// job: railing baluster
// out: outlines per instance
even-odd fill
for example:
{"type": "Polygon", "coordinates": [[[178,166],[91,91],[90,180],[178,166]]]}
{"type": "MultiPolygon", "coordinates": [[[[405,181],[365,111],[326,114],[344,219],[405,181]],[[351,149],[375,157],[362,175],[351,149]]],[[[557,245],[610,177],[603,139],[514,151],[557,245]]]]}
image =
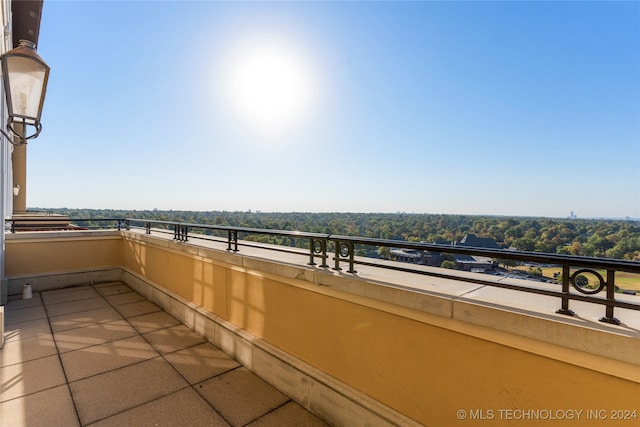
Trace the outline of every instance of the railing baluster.
{"type": "Polygon", "coordinates": [[[326,269],[328,267],[327,260],[328,256],[327,255],[327,246],[328,242],[326,238],[325,238],[321,240],[322,244],[322,252],[321,256],[322,260],[322,264],[319,266],[326,269]]]}
{"type": "Polygon", "coordinates": [[[238,252],[238,234],[236,230],[228,230],[228,246],[227,250],[230,251],[238,252]],[[233,250],[232,247],[232,242],[234,245],[233,250]]]}
{"type": "Polygon", "coordinates": [[[556,313],[572,316],[575,315],[573,311],[569,309],[570,270],[570,265],[563,265],[562,282],[562,294],[563,292],[562,300],[562,304],[561,309],[557,310],[556,313]]]}
{"type": "Polygon", "coordinates": [[[354,243],[350,242],[349,242],[348,246],[349,256],[349,268],[348,272],[354,274],[358,272],[354,269],[355,262],[354,264],[355,248],[355,247],[354,243]]]}
{"type": "Polygon", "coordinates": [[[605,317],[601,318],[600,321],[603,322],[618,325],[620,324],[620,321],[614,317],[615,291],[615,270],[607,270],[606,289],[607,304],[606,307],[606,313],[605,317]]]}
{"type": "Polygon", "coordinates": [[[310,238],[309,241],[310,248],[309,246],[310,259],[309,263],[307,265],[313,266],[317,264],[314,262],[315,244],[316,240],[314,238],[310,238]]]}

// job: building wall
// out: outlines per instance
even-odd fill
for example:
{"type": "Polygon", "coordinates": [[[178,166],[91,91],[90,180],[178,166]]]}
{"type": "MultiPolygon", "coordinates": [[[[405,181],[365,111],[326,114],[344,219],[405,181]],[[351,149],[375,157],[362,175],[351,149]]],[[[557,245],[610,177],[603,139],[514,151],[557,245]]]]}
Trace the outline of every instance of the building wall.
{"type": "MultiPolygon", "coordinates": [[[[13,209],[12,199],[13,195],[12,188],[11,145],[6,141],[4,137],[0,136],[1,143],[0,146],[0,213],[4,224],[4,218],[9,217],[13,209]]],[[[10,30],[11,26],[11,0],[2,0],[0,3],[2,17],[2,42],[0,48],[0,55],[12,48],[12,39],[10,30]]],[[[0,238],[0,303],[6,303],[7,289],[4,267],[5,263],[5,239],[3,234],[0,238]]],[[[4,126],[7,119],[7,114],[5,101],[4,85],[0,84],[0,125],[4,126]]]]}
{"type": "Polygon", "coordinates": [[[7,244],[7,275],[25,276],[102,267],[115,264],[173,294],[304,362],[345,384],[424,425],[442,426],[497,425],[541,425],[539,419],[507,419],[523,415],[513,410],[528,411],[526,416],[573,416],[560,422],[564,426],[603,425],[603,419],[587,418],[587,410],[608,416],[607,425],[630,425],[628,421],[611,421],[612,410],[639,410],[637,397],[640,393],[640,371],[637,364],[625,363],[553,344],[483,327],[320,285],[322,276],[334,273],[280,263],[124,232],[122,238],[91,236],[80,238],[56,237],[45,239],[16,237],[7,244]],[[611,366],[618,366],[620,371],[612,373],[611,366]]]}

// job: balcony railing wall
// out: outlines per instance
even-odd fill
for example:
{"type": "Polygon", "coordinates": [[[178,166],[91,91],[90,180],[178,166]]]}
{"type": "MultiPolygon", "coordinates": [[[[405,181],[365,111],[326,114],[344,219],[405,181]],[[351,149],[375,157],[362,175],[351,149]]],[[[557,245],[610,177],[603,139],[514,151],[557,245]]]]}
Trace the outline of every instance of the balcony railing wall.
{"type": "MultiPolygon", "coordinates": [[[[302,254],[298,245],[291,247],[267,245],[242,240],[243,236],[270,236],[287,237],[293,242],[303,241],[309,264],[355,274],[357,265],[365,265],[444,278],[452,278],[445,268],[438,272],[420,270],[408,264],[387,264],[363,257],[355,257],[356,247],[397,248],[423,252],[455,254],[486,257],[496,260],[505,260],[559,266],[562,270],[560,287],[553,290],[501,281],[455,276],[455,280],[464,280],[478,284],[537,294],[558,297],[558,313],[573,316],[574,312],[570,307],[570,301],[582,301],[604,306],[601,321],[614,324],[621,323],[615,316],[615,308],[622,308],[640,311],[640,304],[630,302],[616,298],[616,273],[623,272],[640,274],[640,262],[621,260],[506,250],[467,247],[450,245],[432,244],[296,231],[260,229],[129,218],[70,219],[71,226],[82,230],[82,223],[98,224],[119,229],[139,228],[150,234],[153,227],[156,232],[172,234],[175,241],[201,240],[222,241],[226,243],[228,251],[238,252],[242,246],[257,246],[285,252],[302,254]],[[596,281],[595,286],[585,287],[578,282],[579,275],[587,275],[596,281]]],[[[13,222],[8,220],[9,228],[15,233],[13,222]]],[[[29,230],[28,226],[23,226],[23,230],[29,230]]]]}
{"type": "MultiPolygon", "coordinates": [[[[316,394],[318,389],[337,382],[332,396],[352,403],[360,400],[351,390],[374,399],[382,405],[423,425],[470,425],[456,416],[460,410],[476,415],[502,409],[569,409],[579,404],[581,408],[599,410],[632,409],[638,391],[637,332],[604,322],[600,329],[568,321],[575,318],[554,314],[535,316],[475,302],[382,285],[360,277],[352,270],[376,267],[396,269],[398,274],[434,274],[409,264],[389,263],[351,256],[352,249],[345,250],[343,244],[400,245],[396,242],[272,230],[214,227],[195,232],[198,225],[129,220],[118,220],[121,231],[16,233],[7,239],[8,280],[18,285],[26,281],[45,283],[49,277],[81,274],[90,270],[94,278],[120,268],[120,278],[142,294],[153,288],[157,302],[194,329],[213,330],[214,341],[240,361],[268,377],[270,369],[260,366],[269,347],[275,355],[283,352],[276,375],[269,379],[310,406],[317,405],[315,413],[340,426],[339,420],[330,418],[343,407],[330,399],[316,394]],[[307,248],[271,246],[242,240],[245,234],[260,232],[307,241],[307,248]],[[299,259],[299,265],[255,256],[256,250],[286,251],[287,259],[299,259]],[[406,306],[398,300],[398,292],[404,295],[406,306]]],[[[443,281],[461,287],[461,277],[474,286],[475,274],[459,275],[442,270],[443,281]]],[[[616,272],[634,270],[623,262],[618,265],[605,264],[616,272]]],[[[560,290],[549,296],[562,304],[564,293],[560,290]]],[[[474,249],[436,247],[466,253],[474,249]]],[[[525,256],[499,251],[494,256],[525,256]]],[[[630,309],[622,305],[612,305],[617,312],[630,309]]],[[[592,301],[575,299],[578,306],[592,301]]],[[[618,301],[614,293],[614,304],[636,302],[618,301]]],[[[521,425],[540,425],[535,420],[521,425]]]]}

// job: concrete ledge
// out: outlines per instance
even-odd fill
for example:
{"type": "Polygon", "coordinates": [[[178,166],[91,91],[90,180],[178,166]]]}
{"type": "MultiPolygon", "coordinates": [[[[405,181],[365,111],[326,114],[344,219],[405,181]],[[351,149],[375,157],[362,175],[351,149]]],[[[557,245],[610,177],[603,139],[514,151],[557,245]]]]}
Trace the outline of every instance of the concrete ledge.
{"type": "Polygon", "coordinates": [[[123,268],[121,280],[139,293],[158,305],[192,329],[203,336],[226,353],[320,418],[335,426],[419,426],[420,424],[335,379],[228,322],[208,312],[177,295],[123,268]]]}
{"type": "Polygon", "coordinates": [[[121,232],[117,230],[96,230],[92,231],[88,230],[81,231],[77,230],[69,230],[65,231],[36,231],[38,232],[23,231],[15,233],[5,233],[5,239],[8,243],[13,241],[18,242],[38,241],[47,240],[51,241],[59,239],[64,239],[64,241],[69,241],[69,239],[89,239],[93,240],[104,239],[117,239],[121,238],[121,232]]]}
{"type": "Polygon", "coordinates": [[[550,314],[546,315],[530,313],[523,313],[503,307],[494,307],[471,300],[455,300],[453,304],[453,318],[462,321],[557,345],[627,363],[638,365],[640,361],[640,338],[637,331],[629,328],[619,327],[613,329],[604,324],[600,325],[585,321],[557,314],[550,314]]]}

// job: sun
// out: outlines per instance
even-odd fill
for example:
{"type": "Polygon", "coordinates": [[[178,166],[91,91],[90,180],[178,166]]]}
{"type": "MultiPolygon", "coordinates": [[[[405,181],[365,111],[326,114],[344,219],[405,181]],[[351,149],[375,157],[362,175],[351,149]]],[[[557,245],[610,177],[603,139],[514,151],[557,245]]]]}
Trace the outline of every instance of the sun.
{"type": "Polygon", "coordinates": [[[248,43],[235,47],[224,64],[223,89],[227,105],[239,123],[260,136],[268,138],[279,138],[299,125],[309,112],[314,93],[313,72],[304,55],[294,47],[285,43],[265,40],[248,43]]]}

